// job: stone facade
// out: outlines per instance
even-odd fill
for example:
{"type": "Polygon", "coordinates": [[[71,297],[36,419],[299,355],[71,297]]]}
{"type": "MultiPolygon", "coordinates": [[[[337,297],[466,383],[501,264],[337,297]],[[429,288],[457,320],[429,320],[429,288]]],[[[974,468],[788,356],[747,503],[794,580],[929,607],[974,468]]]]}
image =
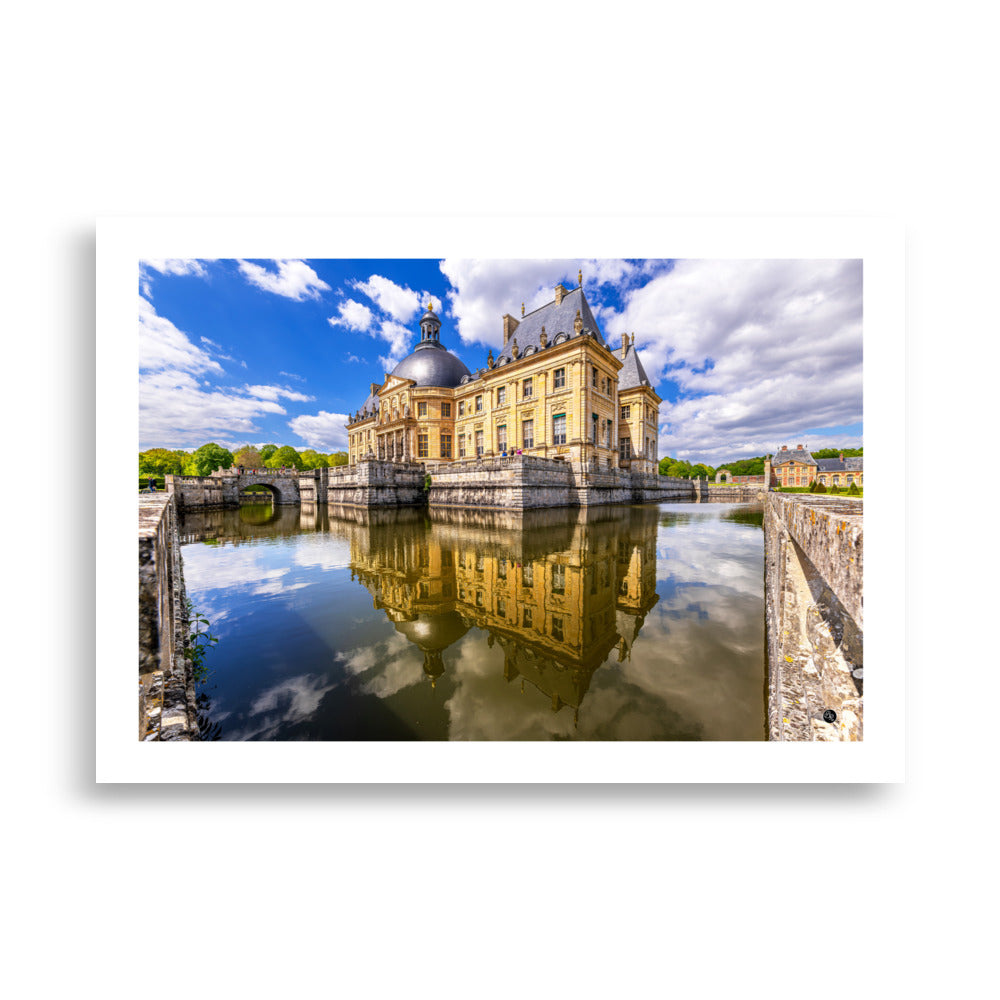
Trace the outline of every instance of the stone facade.
{"type": "Polygon", "coordinates": [[[175,497],[165,494],[140,494],[138,550],[139,582],[139,739],[145,741],[190,740],[197,735],[197,718],[193,677],[184,653],[187,638],[188,624],[175,497]]]}
{"type": "Polygon", "coordinates": [[[765,536],[766,554],[765,593],[769,671],[768,711],[771,741],[858,741],[862,740],[863,646],[863,500],[850,498],[768,493],[765,503],[765,536]],[[823,718],[826,712],[836,713],[832,722],[823,718]]]}
{"type": "Polygon", "coordinates": [[[541,458],[560,458],[590,467],[656,473],[658,408],[661,401],[638,362],[634,341],[623,335],[620,349],[612,351],[597,326],[581,287],[569,290],[557,284],[554,301],[518,319],[503,316],[503,347],[496,359],[490,350],[484,367],[470,373],[438,343],[440,323],[430,306],[421,321],[422,341],[381,384],[371,383],[367,399],[347,423],[349,464],[353,466],[367,459],[405,463],[415,461],[448,463],[521,454],[541,458]],[[442,354],[456,363],[444,366],[442,354]]]}

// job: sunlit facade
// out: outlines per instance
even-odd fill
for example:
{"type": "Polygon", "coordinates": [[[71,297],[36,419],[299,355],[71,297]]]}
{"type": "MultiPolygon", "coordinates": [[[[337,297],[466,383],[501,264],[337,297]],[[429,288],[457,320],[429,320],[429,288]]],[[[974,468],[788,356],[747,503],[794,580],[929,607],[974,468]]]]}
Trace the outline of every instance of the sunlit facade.
{"type": "Polygon", "coordinates": [[[496,357],[489,351],[485,366],[472,372],[440,343],[440,321],[430,304],[420,321],[420,340],[412,353],[400,362],[381,384],[371,383],[367,398],[347,424],[350,465],[368,459],[436,464],[522,454],[586,463],[591,467],[651,473],[657,470],[657,430],[660,399],[653,388],[636,353],[634,338],[624,335],[619,348],[613,351],[599,330],[581,286],[571,290],[555,285],[553,301],[519,318],[503,316],[503,345],[496,357]]]}

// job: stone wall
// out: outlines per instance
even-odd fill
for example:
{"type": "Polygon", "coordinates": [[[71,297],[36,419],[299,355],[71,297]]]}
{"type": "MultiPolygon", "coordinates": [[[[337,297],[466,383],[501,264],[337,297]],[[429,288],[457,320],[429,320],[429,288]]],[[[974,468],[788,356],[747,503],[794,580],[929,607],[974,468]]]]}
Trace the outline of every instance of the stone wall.
{"type": "Polygon", "coordinates": [[[769,682],[768,716],[771,741],[858,741],[862,740],[863,702],[863,499],[804,494],[767,493],[765,504],[765,593],[769,682]],[[825,721],[824,712],[835,712],[834,721],[825,721]]]}
{"type": "Polygon", "coordinates": [[[353,466],[343,466],[316,471],[324,475],[314,476],[310,474],[300,479],[300,491],[306,482],[304,497],[315,491],[316,502],[323,502],[321,498],[325,492],[326,501],[331,504],[365,507],[395,507],[420,506],[427,503],[427,493],[424,488],[426,473],[423,463],[405,462],[392,462],[369,459],[364,459],[353,466]]]}
{"type": "Polygon", "coordinates": [[[189,664],[184,655],[188,623],[175,498],[167,494],[139,495],[138,565],[139,569],[139,739],[145,741],[196,739],[197,729],[194,684],[189,664]]]}

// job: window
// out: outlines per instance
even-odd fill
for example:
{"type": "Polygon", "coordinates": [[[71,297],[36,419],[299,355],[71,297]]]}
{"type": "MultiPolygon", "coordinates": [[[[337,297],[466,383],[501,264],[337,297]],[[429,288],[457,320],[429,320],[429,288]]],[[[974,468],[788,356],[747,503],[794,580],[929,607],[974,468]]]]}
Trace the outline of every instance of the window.
{"type": "Polygon", "coordinates": [[[501,598],[497,598],[497,615],[502,618],[506,618],[506,603],[505,599],[501,598]]]}
{"type": "Polygon", "coordinates": [[[529,588],[533,586],[533,563],[525,563],[522,567],[522,585],[529,588]]]}
{"type": "Polygon", "coordinates": [[[482,394],[475,397],[475,412],[482,412],[483,408],[483,398],[482,394]]]}
{"type": "Polygon", "coordinates": [[[598,433],[599,419],[597,414],[592,414],[592,431],[591,436],[593,445],[598,445],[598,433]]]}
{"type": "Polygon", "coordinates": [[[533,382],[530,377],[523,380],[522,387],[522,397],[526,399],[533,397],[533,382]]]}
{"type": "Polygon", "coordinates": [[[430,595],[429,584],[425,582],[420,582],[418,588],[419,592],[418,596],[421,598],[429,598],[430,595]]]}
{"type": "Polygon", "coordinates": [[[506,425],[500,425],[497,429],[497,447],[501,452],[507,450],[507,430],[506,425]]]}
{"type": "Polygon", "coordinates": [[[424,458],[428,457],[428,434],[418,434],[418,457],[424,458]]]}
{"type": "Polygon", "coordinates": [[[417,404],[418,413],[418,417],[427,417],[427,405],[426,401],[422,401],[417,404]]]}
{"type": "Polygon", "coordinates": [[[506,387],[499,387],[497,390],[497,405],[501,406],[505,405],[506,401],[506,387]]]}
{"type": "Polygon", "coordinates": [[[605,435],[604,442],[606,447],[611,448],[613,420],[607,419],[605,427],[605,435]]]}
{"type": "Polygon", "coordinates": [[[442,458],[452,458],[452,434],[442,434],[440,439],[441,443],[440,452],[442,458]]]}
{"type": "Polygon", "coordinates": [[[446,418],[450,418],[451,414],[451,402],[441,402],[441,416],[446,418]]]}
{"type": "Polygon", "coordinates": [[[555,370],[554,375],[553,388],[557,389],[565,387],[565,368],[560,368],[555,370]]]}
{"type": "Polygon", "coordinates": [[[523,627],[532,627],[532,609],[527,607],[523,609],[523,627]]]}
{"type": "Polygon", "coordinates": [[[497,567],[497,574],[499,579],[507,580],[507,560],[502,558],[498,560],[497,567]]]}
{"type": "Polygon", "coordinates": [[[482,457],[484,449],[483,444],[483,431],[480,430],[475,432],[476,453],[477,457],[482,457]]]}
{"type": "Polygon", "coordinates": [[[553,443],[557,445],[566,443],[566,418],[565,414],[558,414],[553,416],[553,443]]]}
{"type": "Polygon", "coordinates": [[[626,420],[630,420],[630,405],[621,405],[621,419],[626,420]]]}
{"type": "Polygon", "coordinates": [[[627,437],[620,437],[619,444],[619,457],[622,462],[630,461],[631,457],[631,439],[627,437]]]}
{"type": "Polygon", "coordinates": [[[462,458],[466,457],[466,435],[462,434],[463,435],[459,435],[459,457],[462,458]]]}
{"type": "Polygon", "coordinates": [[[464,416],[465,410],[465,401],[463,400],[458,402],[458,417],[464,416]]]}
{"type": "Polygon", "coordinates": [[[592,386],[596,388],[598,385],[598,370],[595,366],[592,369],[592,386]]]}
{"type": "Polygon", "coordinates": [[[563,641],[563,619],[559,616],[552,616],[552,637],[558,641],[563,641]]]}
{"type": "Polygon", "coordinates": [[[532,419],[522,421],[522,440],[524,449],[532,448],[534,446],[533,433],[533,419],[532,419]]]}
{"type": "Polygon", "coordinates": [[[552,588],[553,594],[565,594],[565,567],[561,565],[553,565],[552,588]]]}

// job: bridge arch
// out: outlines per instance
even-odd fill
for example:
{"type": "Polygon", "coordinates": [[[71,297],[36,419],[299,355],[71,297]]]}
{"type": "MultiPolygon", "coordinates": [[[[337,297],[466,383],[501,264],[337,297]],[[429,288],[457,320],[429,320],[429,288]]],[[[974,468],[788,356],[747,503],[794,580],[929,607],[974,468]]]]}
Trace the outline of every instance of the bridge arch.
{"type": "Polygon", "coordinates": [[[250,487],[264,487],[271,495],[272,502],[276,505],[281,504],[297,504],[300,500],[297,473],[290,472],[286,474],[246,473],[238,475],[236,484],[238,496],[242,502],[250,487]]]}
{"type": "Polygon", "coordinates": [[[720,483],[724,482],[728,483],[732,483],[732,476],[728,469],[721,469],[716,472],[715,481],[716,483],[720,483]]]}

